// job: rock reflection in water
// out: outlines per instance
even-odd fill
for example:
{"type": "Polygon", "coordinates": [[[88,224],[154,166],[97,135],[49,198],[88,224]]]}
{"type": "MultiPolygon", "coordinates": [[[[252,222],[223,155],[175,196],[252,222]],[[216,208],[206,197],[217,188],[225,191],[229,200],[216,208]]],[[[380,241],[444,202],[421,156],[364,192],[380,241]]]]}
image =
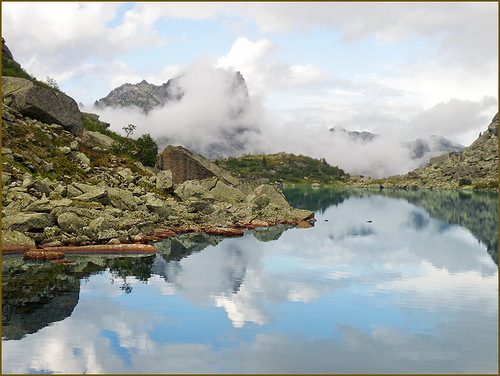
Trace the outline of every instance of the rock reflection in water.
{"type": "Polygon", "coordinates": [[[124,281],[120,288],[125,291],[130,288],[126,282],[126,277],[132,276],[146,282],[151,276],[151,270],[155,256],[103,256],[71,255],[67,257],[75,263],[70,265],[33,262],[26,262],[18,255],[3,256],[2,273],[2,336],[6,339],[22,339],[25,335],[34,333],[53,322],[61,321],[70,316],[79,300],[80,286],[80,280],[84,279],[108,269],[113,278],[124,281]]]}
{"type": "Polygon", "coordinates": [[[496,196],[453,192],[342,191],[338,192],[295,190],[295,198],[303,202],[319,200],[318,221],[314,228],[288,230],[287,226],[257,229],[240,238],[226,239],[199,234],[187,234],[156,243],[161,254],[138,258],[119,258],[74,256],[76,265],[20,264],[4,262],[5,293],[10,299],[5,306],[3,361],[5,374],[45,371],[67,373],[205,373],[292,373],[402,373],[470,373],[495,371],[497,364],[497,293],[498,273],[493,250],[498,241],[492,230],[497,221],[496,196]],[[36,281],[37,276],[46,281],[22,291],[25,286],[36,281]],[[58,276],[53,276],[54,267],[60,268],[58,276]],[[47,354],[52,345],[60,349],[47,354]]]}

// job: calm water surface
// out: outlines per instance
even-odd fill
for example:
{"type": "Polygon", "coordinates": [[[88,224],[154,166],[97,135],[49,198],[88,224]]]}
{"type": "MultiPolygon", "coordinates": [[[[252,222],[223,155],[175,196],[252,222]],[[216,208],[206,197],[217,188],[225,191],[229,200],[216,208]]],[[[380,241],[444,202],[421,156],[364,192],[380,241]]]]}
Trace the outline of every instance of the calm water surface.
{"type": "Polygon", "coordinates": [[[316,211],[317,225],[308,229],[271,228],[248,233],[242,238],[224,239],[191,234],[157,244],[163,252],[156,256],[130,257],[71,256],[76,262],[75,266],[25,263],[17,256],[3,257],[3,328],[2,365],[4,373],[178,373],[182,372],[247,373],[390,373],[498,373],[498,284],[497,249],[498,195],[450,192],[376,192],[324,189],[316,190],[295,188],[285,192],[295,205],[316,211]]]}

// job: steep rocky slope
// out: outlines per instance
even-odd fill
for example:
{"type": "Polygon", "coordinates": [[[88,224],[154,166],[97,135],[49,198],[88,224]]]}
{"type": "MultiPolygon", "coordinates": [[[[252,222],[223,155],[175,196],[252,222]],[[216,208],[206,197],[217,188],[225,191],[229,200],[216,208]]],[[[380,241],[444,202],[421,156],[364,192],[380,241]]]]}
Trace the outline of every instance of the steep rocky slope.
{"type": "MultiPolygon", "coordinates": [[[[361,181],[361,184],[381,184],[386,187],[402,187],[439,188],[453,189],[460,188],[489,189],[498,189],[498,114],[496,114],[487,128],[471,145],[459,152],[453,152],[432,158],[426,166],[419,168],[404,175],[391,177],[386,179],[370,180],[361,181]]],[[[360,183],[360,180],[353,179],[353,183],[360,183]]]]}

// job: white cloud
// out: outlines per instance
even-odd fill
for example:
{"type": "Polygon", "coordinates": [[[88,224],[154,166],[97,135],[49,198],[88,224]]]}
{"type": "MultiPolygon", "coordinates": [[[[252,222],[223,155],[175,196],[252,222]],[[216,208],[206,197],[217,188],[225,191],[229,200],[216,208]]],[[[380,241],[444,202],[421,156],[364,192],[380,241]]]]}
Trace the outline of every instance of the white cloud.
{"type": "Polygon", "coordinates": [[[3,35],[6,39],[16,59],[21,62],[26,70],[38,77],[43,78],[48,75],[64,80],[75,74],[81,64],[94,60],[101,61],[111,60],[118,54],[132,49],[164,45],[168,41],[159,35],[150,19],[142,17],[125,16],[123,22],[115,26],[108,25],[117,17],[118,3],[68,3],[38,2],[36,3],[7,3],[2,6],[3,35]]]}

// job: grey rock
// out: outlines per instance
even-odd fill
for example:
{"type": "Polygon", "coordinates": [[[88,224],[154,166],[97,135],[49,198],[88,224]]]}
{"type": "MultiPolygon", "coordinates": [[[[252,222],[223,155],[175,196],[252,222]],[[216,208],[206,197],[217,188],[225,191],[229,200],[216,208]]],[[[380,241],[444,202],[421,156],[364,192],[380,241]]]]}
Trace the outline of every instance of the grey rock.
{"type": "Polygon", "coordinates": [[[18,213],[16,214],[8,215],[3,218],[3,228],[6,229],[21,231],[21,232],[42,230],[46,227],[50,226],[54,223],[54,219],[50,214],[40,213],[18,213]]]}
{"type": "Polygon", "coordinates": [[[106,205],[110,203],[110,199],[108,193],[106,189],[95,186],[94,186],[92,190],[87,191],[87,192],[73,198],[75,200],[87,202],[98,202],[104,205],[106,205]]]}
{"type": "Polygon", "coordinates": [[[193,197],[199,198],[204,195],[210,192],[202,186],[199,181],[189,180],[177,186],[174,192],[182,201],[186,201],[188,198],[193,197]]]}
{"type": "Polygon", "coordinates": [[[87,224],[83,217],[79,216],[72,212],[63,213],[57,217],[57,222],[60,228],[66,232],[71,233],[78,233],[82,231],[83,227],[87,225],[87,224]]]}
{"type": "Polygon", "coordinates": [[[214,188],[209,191],[217,200],[222,201],[233,203],[239,202],[243,200],[244,196],[242,192],[237,189],[230,186],[219,180],[214,188]]]}
{"type": "Polygon", "coordinates": [[[62,146],[58,148],[58,150],[65,154],[69,154],[71,152],[71,148],[66,146],[62,146]]]}
{"type": "Polygon", "coordinates": [[[84,130],[81,139],[83,143],[89,146],[95,147],[99,147],[103,150],[108,150],[116,144],[116,141],[110,137],[99,132],[90,131],[84,130]]]}
{"type": "Polygon", "coordinates": [[[58,200],[50,200],[45,197],[36,201],[35,201],[26,207],[26,211],[39,212],[43,212],[50,213],[54,208],[59,207],[67,207],[72,204],[72,200],[65,198],[58,200]]]}
{"type": "Polygon", "coordinates": [[[87,155],[82,152],[77,152],[76,151],[75,156],[84,166],[89,166],[90,164],[90,160],[87,156],[87,155]]]}
{"type": "Polygon", "coordinates": [[[130,168],[122,168],[118,169],[117,173],[125,182],[130,183],[134,181],[135,177],[130,168]]]}
{"type": "Polygon", "coordinates": [[[270,201],[271,202],[277,204],[278,206],[288,208],[289,206],[288,202],[282,192],[281,192],[276,188],[273,186],[269,185],[265,184],[267,185],[261,185],[254,190],[255,195],[259,196],[260,195],[265,194],[269,197],[270,201]]]}
{"type": "Polygon", "coordinates": [[[74,140],[75,141],[71,141],[69,146],[72,151],[77,151],[79,149],[79,145],[78,141],[74,140]]]}
{"type": "Polygon", "coordinates": [[[162,170],[164,171],[159,171],[156,175],[155,184],[156,182],[156,188],[161,190],[164,191],[168,191],[173,187],[172,172],[168,170],[162,170]]]}
{"type": "Polygon", "coordinates": [[[47,124],[55,123],[62,125],[65,129],[74,134],[79,134],[83,129],[81,114],[75,101],[64,93],[46,88],[23,78],[15,77],[8,77],[2,76],[2,92],[4,103],[18,111],[25,116],[35,119],[47,124]]]}
{"type": "Polygon", "coordinates": [[[171,208],[160,199],[154,196],[156,195],[149,193],[144,196],[143,197],[146,207],[152,212],[157,214],[162,217],[166,218],[167,217],[171,214],[171,208]]]}
{"type": "Polygon", "coordinates": [[[137,207],[133,193],[127,190],[115,188],[107,188],[107,190],[110,200],[112,206],[124,210],[135,210],[137,207]]]}
{"type": "Polygon", "coordinates": [[[2,244],[9,245],[7,244],[18,245],[25,245],[34,247],[35,246],[35,242],[33,239],[19,231],[5,230],[7,231],[3,231],[2,236],[2,244]]]}

